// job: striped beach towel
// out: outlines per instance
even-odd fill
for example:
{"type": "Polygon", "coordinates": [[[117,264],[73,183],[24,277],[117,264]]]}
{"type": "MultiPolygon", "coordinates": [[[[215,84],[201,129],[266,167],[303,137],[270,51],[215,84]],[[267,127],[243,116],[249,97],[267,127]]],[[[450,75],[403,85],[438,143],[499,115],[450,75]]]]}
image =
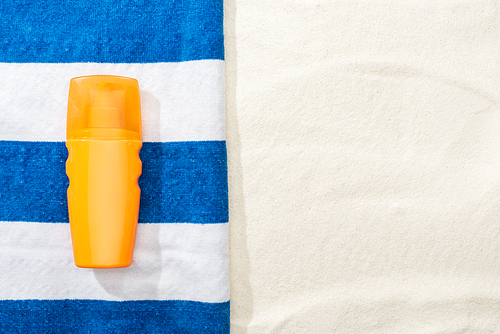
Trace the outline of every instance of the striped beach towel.
{"type": "Polygon", "coordinates": [[[90,0],[5,0],[0,5],[0,333],[229,333],[228,218],[227,177],[225,134],[223,15],[221,0],[148,1],[90,0]],[[120,75],[136,78],[140,87],[143,121],[143,147],[140,154],[144,169],[139,184],[142,192],[136,245],[132,267],[119,269],[78,269],[73,262],[66,196],[68,180],[64,170],[68,152],[65,146],[66,111],[69,85],[71,77],[94,74],[120,75]]]}

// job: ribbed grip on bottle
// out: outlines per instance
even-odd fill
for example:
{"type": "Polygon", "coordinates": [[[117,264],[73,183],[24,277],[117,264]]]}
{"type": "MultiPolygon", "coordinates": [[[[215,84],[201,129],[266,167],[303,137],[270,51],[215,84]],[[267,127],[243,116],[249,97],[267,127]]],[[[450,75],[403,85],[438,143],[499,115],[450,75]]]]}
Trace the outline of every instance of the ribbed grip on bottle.
{"type": "Polygon", "coordinates": [[[66,170],[70,183],[67,193],[71,232],[75,264],[80,267],[95,268],[113,268],[129,266],[132,261],[139,210],[140,198],[140,189],[138,185],[138,180],[142,170],[142,164],[138,154],[143,142],[135,140],[87,140],[78,139],[67,141],[66,145],[70,154],[66,163],[66,170]]]}

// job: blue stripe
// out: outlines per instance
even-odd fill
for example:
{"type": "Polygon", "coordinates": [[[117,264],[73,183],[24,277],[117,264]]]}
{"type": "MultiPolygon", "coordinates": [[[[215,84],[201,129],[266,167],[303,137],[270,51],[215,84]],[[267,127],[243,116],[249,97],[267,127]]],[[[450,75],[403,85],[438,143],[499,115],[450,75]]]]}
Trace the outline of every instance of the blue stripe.
{"type": "MultiPolygon", "coordinates": [[[[223,223],[228,221],[227,169],[225,141],[155,143],[144,143],[140,153],[143,164],[143,173],[139,181],[141,189],[141,204],[139,218],[139,223],[173,223],[177,222],[196,223],[223,223]]],[[[66,193],[69,182],[65,172],[65,164],[68,154],[64,142],[36,142],[0,141],[0,221],[51,222],[68,222],[68,217],[66,193]]]]}
{"type": "Polygon", "coordinates": [[[190,333],[194,334],[211,333],[229,333],[229,314],[230,310],[229,302],[219,303],[206,303],[190,301],[162,301],[154,300],[132,301],[72,300],[2,300],[0,304],[0,332],[5,333],[190,333]]]}
{"type": "Polygon", "coordinates": [[[188,0],[180,1],[152,0],[148,1],[126,0],[74,0],[70,1],[50,0],[2,0],[0,4],[0,62],[70,63],[75,62],[145,63],[154,62],[174,62],[205,59],[224,59],[223,34],[223,0],[188,0]]]}

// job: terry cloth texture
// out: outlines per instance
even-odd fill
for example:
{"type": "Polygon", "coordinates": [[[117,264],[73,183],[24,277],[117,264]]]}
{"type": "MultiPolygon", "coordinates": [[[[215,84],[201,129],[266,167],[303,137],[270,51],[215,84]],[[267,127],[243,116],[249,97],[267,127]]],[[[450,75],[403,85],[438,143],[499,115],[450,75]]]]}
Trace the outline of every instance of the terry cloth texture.
{"type": "Polygon", "coordinates": [[[225,131],[223,20],[222,0],[168,1],[68,1],[56,0],[20,1],[8,0],[0,4],[0,202],[0,333],[229,333],[228,223],[227,173],[225,131]],[[64,143],[69,82],[72,77],[95,74],[122,75],[139,80],[143,118],[143,147],[140,153],[144,171],[140,179],[141,203],[134,260],[129,268],[106,270],[81,269],[74,266],[66,200],[68,181],[65,171],[67,152],[64,143]]]}

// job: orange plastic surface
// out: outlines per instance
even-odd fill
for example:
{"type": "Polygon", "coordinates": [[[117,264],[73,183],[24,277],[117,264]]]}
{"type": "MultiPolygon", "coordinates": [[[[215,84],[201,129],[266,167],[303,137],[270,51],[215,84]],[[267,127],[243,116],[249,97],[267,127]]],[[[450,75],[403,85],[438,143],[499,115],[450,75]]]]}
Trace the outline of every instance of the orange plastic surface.
{"type": "Polygon", "coordinates": [[[67,146],[69,155],[66,165],[66,171],[70,181],[68,192],[68,207],[75,264],[80,267],[95,268],[115,268],[129,266],[132,262],[140,200],[140,190],[137,182],[142,170],[142,164],[139,157],[139,151],[142,146],[141,135],[139,91],[137,81],[129,78],[108,76],[91,76],[71,79],[68,105],[67,146]]]}
{"type": "Polygon", "coordinates": [[[67,139],[72,139],[99,138],[99,136],[86,133],[88,131],[98,129],[105,132],[105,129],[119,129],[123,131],[121,135],[112,134],[106,135],[109,139],[141,139],[141,129],[142,131],[140,100],[138,84],[137,80],[130,78],[115,76],[100,75],[72,78],[70,84],[67,117],[67,139]]]}
{"type": "Polygon", "coordinates": [[[68,140],[66,144],[69,152],[66,169],[70,182],[68,193],[69,212],[75,264],[80,267],[105,268],[130,266],[132,260],[139,209],[140,191],[137,181],[141,173],[142,164],[139,158],[139,153],[142,143],[136,140],[68,140]]]}

